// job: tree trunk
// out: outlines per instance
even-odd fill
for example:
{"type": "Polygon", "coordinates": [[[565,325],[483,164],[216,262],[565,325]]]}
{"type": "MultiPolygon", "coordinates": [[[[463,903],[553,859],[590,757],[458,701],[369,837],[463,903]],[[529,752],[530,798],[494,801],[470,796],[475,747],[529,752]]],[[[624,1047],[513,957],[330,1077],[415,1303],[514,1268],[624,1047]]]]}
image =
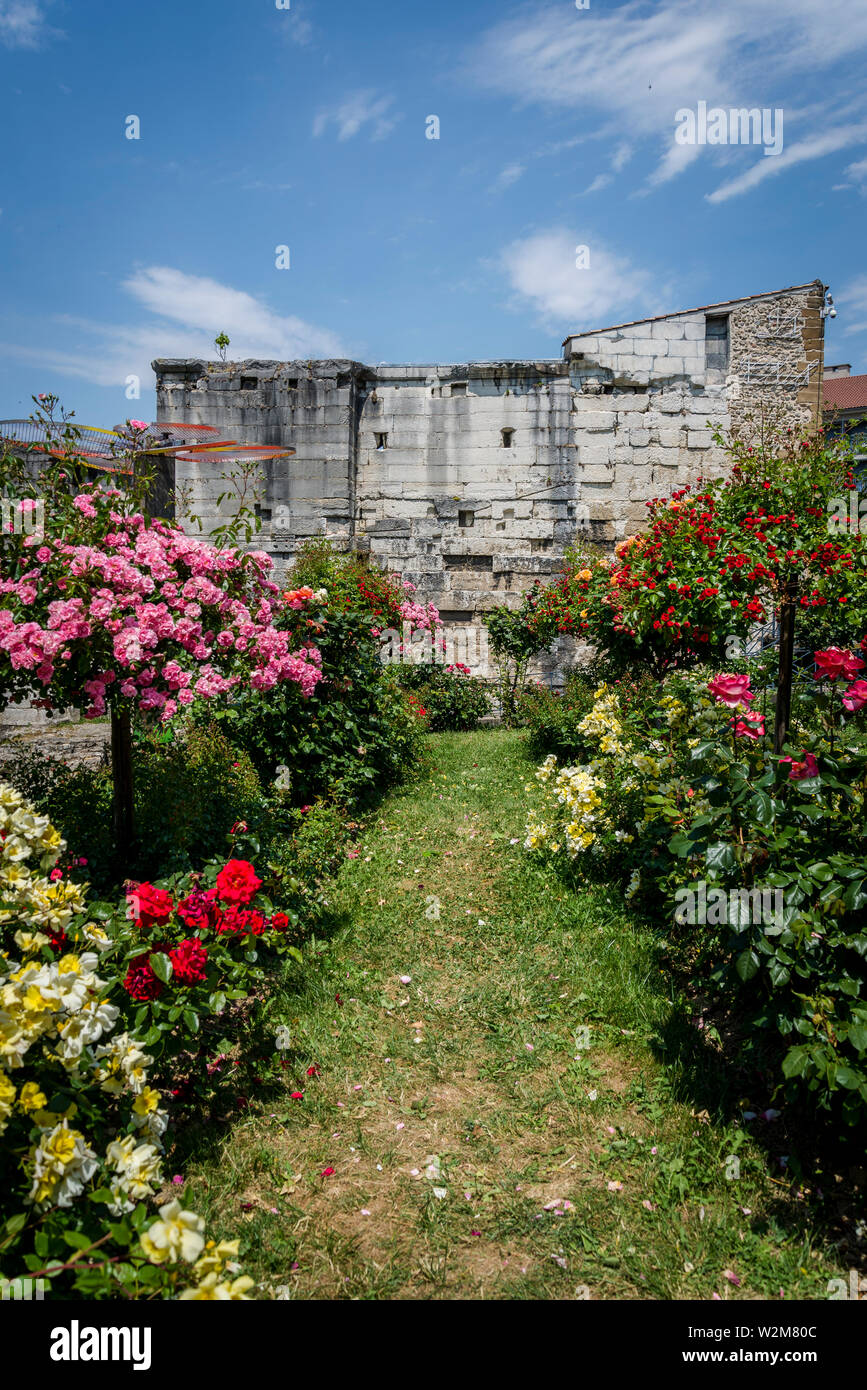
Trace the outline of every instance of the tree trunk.
{"type": "Polygon", "coordinates": [[[776,755],[782,754],[784,744],[788,735],[791,717],[792,686],[794,655],[794,638],[796,607],[796,588],[791,582],[782,595],[780,611],[780,640],[774,747],[776,755]]]}
{"type": "Polygon", "coordinates": [[[129,860],[133,839],[133,783],[130,715],[128,710],[111,710],[111,738],[113,793],[113,827],[115,852],[121,869],[125,870],[129,860]]]}

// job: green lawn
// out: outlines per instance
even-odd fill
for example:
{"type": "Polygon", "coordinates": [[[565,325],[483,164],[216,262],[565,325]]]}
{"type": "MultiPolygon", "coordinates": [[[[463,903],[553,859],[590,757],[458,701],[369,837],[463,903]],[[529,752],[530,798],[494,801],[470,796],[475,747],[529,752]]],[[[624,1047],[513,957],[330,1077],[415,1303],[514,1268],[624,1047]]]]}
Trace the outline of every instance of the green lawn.
{"type": "Polygon", "coordinates": [[[825,1298],[828,1279],[848,1274],[811,1224],[810,1196],[797,1196],[775,1156],[784,1140],[771,1123],[724,1121],[740,1110],[718,1055],[705,1046],[661,969],[652,934],[634,922],[616,889],[571,889],[522,851],[526,782],[532,771],[519,734],[501,730],[431,737],[432,771],[389,797],[360,833],[357,858],[346,861],[331,896],[334,932],[306,947],[305,964],[272,999],[272,1023],[288,1025],[292,1047],[274,1084],[264,1105],[252,1102],[231,1126],[208,1133],[208,1157],[176,1162],[187,1178],[183,1197],[225,1236],[241,1233],[244,1269],[261,1282],[263,1298],[571,1298],[825,1298]]]}

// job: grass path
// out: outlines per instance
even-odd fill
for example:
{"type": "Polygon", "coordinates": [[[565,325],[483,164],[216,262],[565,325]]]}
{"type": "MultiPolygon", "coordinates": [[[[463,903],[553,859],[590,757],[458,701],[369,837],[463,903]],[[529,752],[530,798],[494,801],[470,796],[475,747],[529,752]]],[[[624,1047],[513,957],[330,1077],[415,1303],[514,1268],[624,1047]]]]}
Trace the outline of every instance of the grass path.
{"type": "Polygon", "coordinates": [[[842,1273],[833,1251],[810,1239],[808,1204],[771,1175],[774,1159],[742,1126],[709,1116],[700,1088],[710,1076],[672,1002],[649,935],[633,925],[615,890],[569,891],[552,872],[529,862],[520,845],[531,768],[517,734],[490,730],[431,738],[435,765],[418,783],[393,793],[367,825],[333,892],[335,933],[310,945],[305,967],[273,1001],[274,1021],[288,1024],[293,1043],[275,1095],[216,1138],[213,1156],[186,1167],[186,1196],[227,1235],[242,1231],[244,1268],[262,1282],[263,1296],[300,1298],[649,1298],[826,1297],[827,1280],[842,1273]]]}

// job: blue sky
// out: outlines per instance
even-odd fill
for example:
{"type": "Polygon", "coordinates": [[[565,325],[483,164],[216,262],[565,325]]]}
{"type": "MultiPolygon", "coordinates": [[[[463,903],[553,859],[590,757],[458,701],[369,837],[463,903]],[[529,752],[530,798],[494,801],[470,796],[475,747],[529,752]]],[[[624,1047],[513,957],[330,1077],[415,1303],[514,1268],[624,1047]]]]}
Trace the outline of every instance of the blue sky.
{"type": "Polygon", "coordinates": [[[0,189],[0,417],[27,416],[32,393],[53,389],[84,423],[111,425],[129,416],[153,418],[152,357],[214,354],[215,333],[231,335],[230,358],[351,356],[370,363],[558,356],[565,333],[823,278],[831,287],[840,314],[828,327],[827,359],[867,372],[867,5],[861,0],[686,0],[670,3],[466,0],[291,0],[287,10],[275,0],[0,0],[4,173],[0,189]],[[783,151],[768,157],[760,145],[677,143],[676,112],[699,104],[783,110],[783,151]],[[141,400],[125,398],[128,376],[141,377],[141,400]],[[126,139],[127,117],[140,117],[140,140],[126,139]],[[290,269],[275,266],[278,246],[289,246],[290,269]],[[425,138],[431,115],[439,117],[440,139],[425,138]],[[574,264],[578,245],[589,247],[589,267],[574,264]]]}

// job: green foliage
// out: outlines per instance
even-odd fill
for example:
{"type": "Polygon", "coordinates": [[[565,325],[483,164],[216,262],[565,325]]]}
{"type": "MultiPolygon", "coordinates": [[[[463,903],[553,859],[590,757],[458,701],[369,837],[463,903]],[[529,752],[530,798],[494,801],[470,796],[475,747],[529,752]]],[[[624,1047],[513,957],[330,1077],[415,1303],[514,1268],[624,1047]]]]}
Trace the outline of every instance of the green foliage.
{"type": "Polygon", "coordinates": [[[321,655],[323,677],[308,700],[291,681],[264,692],[248,690],[215,716],[231,741],[247,750],[264,782],[271,782],[281,766],[289,785],[291,805],[302,806],[324,796],[354,807],[369,804],[381,790],[403,776],[420,751],[423,728],[383,660],[382,632],[399,631],[404,620],[401,610],[411,590],[355,554],[340,555],[326,541],[314,541],[305,546],[289,578],[288,605],[283,619],[300,645],[314,640],[321,655]]]}
{"type": "Polygon", "coordinates": [[[228,741],[225,732],[211,719],[200,725],[189,723],[166,742],[158,731],[139,730],[136,749],[135,800],[137,845],[135,872],[140,878],[186,871],[223,850],[234,822],[245,821],[256,831],[267,827],[268,811],[259,777],[249,755],[228,741]]]}
{"type": "Polygon", "coordinates": [[[659,685],[648,672],[640,670],[633,674],[612,676],[610,663],[598,659],[569,672],[563,692],[558,692],[537,683],[528,686],[518,704],[519,721],[526,727],[529,748],[536,755],[555,754],[558,758],[586,760],[595,755],[593,743],[579,728],[594,705],[595,693],[601,682],[607,682],[616,693],[621,715],[631,723],[641,720],[659,696],[659,685]]]}
{"type": "Polygon", "coordinates": [[[518,700],[524,688],[530,661],[550,644],[554,634],[547,630],[540,632],[526,622],[526,605],[515,611],[502,607],[492,608],[483,616],[498,674],[498,685],[503,721],[509,727],[516,722],[518,700]]]}
{"type": "MultiPolygon", "coordinates": [[[[187,871],[223,850],[234,821],[243,820],[264,831],[273,818],[252,761],[246,753],[230,744],[222,731],[210,719],[200,727],[190,723],[172,731],[136,728],[135,814],[136,842],[123,870],[127,876],[147,878],[187,871]]],[[[0,765],[0,777],[15,787],[41,812],[49,816],[71,848],[73,860],[84,859],[87,879],[101,892],[110,891],[117,879],[111,832],[112,787],[109,768],[72,767],[35,753],[25,753],[0,765]]]]}
{"type": "Polygon", "coordinates": [[[428,728],[432,731],[469,730],[477,728],[480,721],[490,710],[490,699],[484,681],[471,676],[467,667],[460,666],[447,668],[434,664],[402,664],[393,668],[395,679],[403,689],[411,691],[417,698],[428,728]]]}
{"type": "Polygon", "coordinates": [[[589,715],[581,715],[582,685],[574,708],[552,714],[551,697],[535,697],[533,737],[556,743],[581,760],[577,767],[559,769],[551,755],[537,773],[546,798],[529,816],[527,847],[542,854],[568,854],[580,879],[613,872],[630,878],[626,898],[641,905],[662,929],[677,967],[693,977],[695,988],[728,1002],[744,1022],[745,1038],[740,1054],[762,1068],[774,1068],[790,1100],[809,1091],[813,1104],[851,1125],[867,1121],[867,732],[863,712],[843,713],[839,690],[815,684],[797,700],[790,744],[778,759],[756,729],[711,696],[707,669],[669,675],[654,699],[619,697],[629,686],[600,688],[589,715]],[[702,892],[713,909],[697,909],[702,892]]]}

